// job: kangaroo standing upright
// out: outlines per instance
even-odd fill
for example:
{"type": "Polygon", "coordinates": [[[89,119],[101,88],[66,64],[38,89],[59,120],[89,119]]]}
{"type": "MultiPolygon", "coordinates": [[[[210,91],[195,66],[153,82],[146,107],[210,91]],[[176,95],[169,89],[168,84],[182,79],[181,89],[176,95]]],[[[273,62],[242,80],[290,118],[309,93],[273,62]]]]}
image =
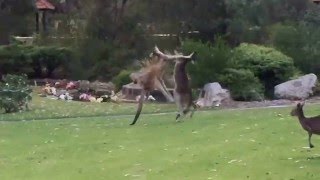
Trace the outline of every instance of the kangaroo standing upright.
{"type": "Polygon", "coordinates": [[[168,55],[163,53],[156,47],[154,51],[154,53],[164,59],[171,60],[175,60],[174,75],[175,84],[174,91],[174,98],[177,105],[179,111],[176,117],[176,121],[181,115],[185,115],[190,111],[190,107],[193,106],[193,110],[190,115],[191,118],[196,108],[195,104],[193,103],[192,92],[186,70],[186,66],[189,61],[193,62],[194,54],[194,53],[190,54],[189,56],[177,55],[168,55]]]}
{"type": "Polygon", "coordinates": [[[320,116],[310,117],[305,117],[303,110],[304,102],[300,103],[298,103],[295,108],[291,111],[291,115],[293,116],[297,116],[302,127],[302,128],[308,132],[309,138],[308,136],[309,146],[311,148],[315,147],[314,146],[311,142],[311,138],[313,133],[314,134],[320,135],[320,116]]]}

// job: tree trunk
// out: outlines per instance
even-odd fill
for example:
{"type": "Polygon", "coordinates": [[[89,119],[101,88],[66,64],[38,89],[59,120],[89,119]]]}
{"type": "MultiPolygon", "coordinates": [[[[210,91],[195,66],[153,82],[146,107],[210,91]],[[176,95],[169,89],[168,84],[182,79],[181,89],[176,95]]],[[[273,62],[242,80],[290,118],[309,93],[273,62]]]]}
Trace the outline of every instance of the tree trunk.
{"type": "Polygon", "coordinates": [[[39,33],[39,12],[36,12],[36,33],[39,33]]]}

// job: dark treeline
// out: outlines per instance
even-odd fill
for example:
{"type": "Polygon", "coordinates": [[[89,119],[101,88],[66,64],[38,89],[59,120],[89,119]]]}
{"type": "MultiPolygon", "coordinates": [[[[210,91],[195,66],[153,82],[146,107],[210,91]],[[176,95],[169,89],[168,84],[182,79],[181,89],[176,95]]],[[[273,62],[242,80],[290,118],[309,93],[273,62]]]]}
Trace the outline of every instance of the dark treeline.
{"type": "MultiPolygon", "coordinates": [[[[261,88],[256,89],[257,92],[268,91],[274,84],[303,73],[314,73],[319,74],[320,45],[319,40],[320,6],[309,0],[189,0],[163,0],[159,1],[137,0],[48,0],[57,8],[53,11],[47,13],[46,20],[48,28],[46,32],[40,30],[40,34],[35,34],[36,30],[35,14],[37,10],[34,0],[0,0],[0,44],[14,44],[11,36],[33,36],[37,39],[33,42],[33,46],[51,46],[66,47],[73,51],[69,61],[67,77],[78,79],[98,79],[111,80],[123,70],[129,71],[134,69],[136,60],[140,60],[147,56],[156,43],[163,49],[173,50],[180,47],[186,52],[195,49],[201,52],[199,56],[205,58],[190,74],[196,81],[193,86],[200,87],[206,82],[224,80],[234,85],[235,80],[231,81],[232,77],[221,77],[226,71],[237,76],[241,73],[253,82],[262,81],[261,88]],[[234,61],[240,61],[235,52],[255,51],[260,48],[266,48],[270,47],[272,51],[278,51],[293,63],[294,68],[288,67],[293,71],[283,77],[274,79],[274,83],[263,83],[265,79],[252,69],[244,68],[242,72],[231,70],[236,69],[234,61]],[[170,37],[164,37],[154,36],[161,34],[170,34],[170,37]],[[258,46],[250,46],[254,43],[258,46]],[[214,68],[215,64],[218,68],[214,68]]],[[[270,72],[267,76],[276,77],[277,72],[270,72]]],[[[264,55],[258,54],[259,58],[264,62],[264,55]]],[[[42,76],[38,73],[33,76],[42,76]]]]}

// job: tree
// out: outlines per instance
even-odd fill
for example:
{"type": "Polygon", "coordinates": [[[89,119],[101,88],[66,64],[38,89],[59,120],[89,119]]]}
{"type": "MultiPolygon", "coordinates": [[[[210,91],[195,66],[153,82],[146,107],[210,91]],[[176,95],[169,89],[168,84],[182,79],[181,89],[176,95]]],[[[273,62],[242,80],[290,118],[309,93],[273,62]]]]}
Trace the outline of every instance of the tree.
{"type": "Polygon", "coordinates": [[[91,67],[87,78],[99,78],[109,80],[115,75],[116,75],[124,68],[132,64],[133,60],[141,56],[145,51],[145,41],[142,30],[138,25],[138,20],[134,14],[127,15],[131,6],[130,1],[124,0],[119,0],[115,1],[109,0],[97,0],[89,4],[90,9],[86,12],[89,12],[89,16],[87,20],[86,27],[84,34],[86,38],[82,38],[81,41],[79,48],[78,46],[79,57],[83,68],[91,67]]]}
{"type": "Polygon", "coordinates": [[[148,24],[153,24],[157,32],[176,34],[183,36],[188,36],[187,32],[192,31],[198,31],[199,33],[196,37],[206,41],[213,41],[215,36],[221,34],[225,34],[227,29],[227,20],[229,16],[226,10],[225,0],[191,0],[187,1],[183,0],[168,0],[156,1],[140,0],[140,2],[144,4],[144,23],[148,24]]]}
{"type": "Polygon", "coordinates": [[[265,43],[268,38],[268,28],[272,25],[278,23],[292,22],[296,22],[300,20],[304,15],[307,9],[309,1],[303,0],[259,0],[255,1],[249,0],[227,0],[227,7],[229,13],[233,14],[233,18],[231,19],[227,35],[229,40],[232,44],[237,45],[242,42],[259,43],[265,43]]]}
{"type": "Polygon", "coordinates": [[[0,0],[0,44],[7,44],[11,35],[30,35],[33,31],[33,18],[34,6],[34,2],[29,0],[0,0]]]}

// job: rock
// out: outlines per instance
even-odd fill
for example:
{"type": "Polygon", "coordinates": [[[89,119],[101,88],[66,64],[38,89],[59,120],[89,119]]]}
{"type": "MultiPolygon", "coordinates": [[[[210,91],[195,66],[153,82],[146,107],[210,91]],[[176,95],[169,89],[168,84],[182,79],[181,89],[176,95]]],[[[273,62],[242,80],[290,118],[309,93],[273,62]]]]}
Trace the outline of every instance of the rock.
{"type": "Polygon", "coordinates": [[[216,82],[214,83],[209,83],[205,85],[200,94],[200,96],[198,100],[197,101],[197,105],[201,107],[205,107],[220,106],[221,103],[230,101],[232,100],[230,94],[228,90],[222,88],[220,84],[216,82]]]}
{"type": "Polygon", "coordinates": [[[97,81],[90,83],[90,89],[94,91],[97,96],[108,95],[112,94],[111,93],[111,91],[114,91],[115,87],[115,85],[113,83],[109,82],[110,83],[105,83],[97,81]]]}
{"type": "Polygon", "coordinates": [[[63,89],[59,89],[57,90],[55,95],[58,97],[61,95],[68,93],[66,92],[68,91],[63,89]]]}
{"type": "Polygon", "coordinates": [[[85,92],[89,91],[90,86],[90,82],[86,80],[80,80],[79,83],[79,91],[85,91],[85,92]]]}
{"type": "Polygon", "coordinates": [[[276,98],[283,99],[289,99],[293,100],[300,99],[305,99],[309,97],[309,96],[313,94],[313,89],[316,85],[317,81],[317,76],[314,74],[307,74],[297,79],[288,81],[278,85],[274,87],[274,94],[276,98]]]}

